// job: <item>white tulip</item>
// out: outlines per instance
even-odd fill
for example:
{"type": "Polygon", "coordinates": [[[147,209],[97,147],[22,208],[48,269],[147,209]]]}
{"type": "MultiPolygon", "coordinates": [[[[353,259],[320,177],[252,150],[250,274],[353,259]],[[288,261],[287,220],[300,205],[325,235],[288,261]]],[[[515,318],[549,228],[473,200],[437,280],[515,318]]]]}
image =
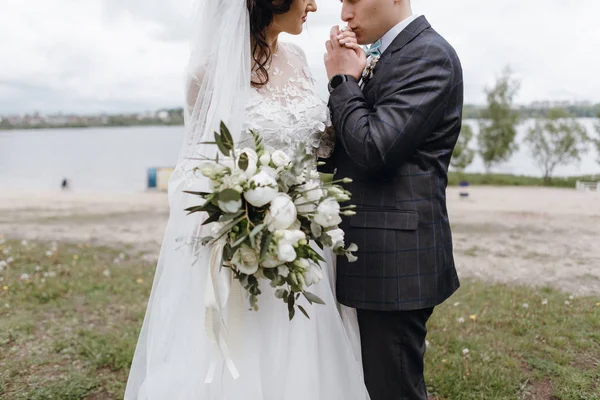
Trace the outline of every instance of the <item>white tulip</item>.
{"type": "Polygon", "coordinates": [[[248,203],[256,207],[261,207],[269,203],[276,197],[278,190],[277,182],[267,171],[261,170],[261,172],[254,176],[249,180],[249,184],[256,188],[248,190],[243,194],[248,203]]]}

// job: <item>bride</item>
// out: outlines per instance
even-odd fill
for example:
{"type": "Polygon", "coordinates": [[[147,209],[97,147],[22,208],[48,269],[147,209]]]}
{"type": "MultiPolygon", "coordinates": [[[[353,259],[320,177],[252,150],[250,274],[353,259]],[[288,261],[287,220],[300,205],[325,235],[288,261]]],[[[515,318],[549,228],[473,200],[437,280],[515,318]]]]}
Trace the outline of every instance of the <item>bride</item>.
{"type": "MultiPolygon", "coordinates": [[[[355,310],[337,304],[334,290],[335,273],[332,255],[326,253],[327,264],[322,266],[323,279],[310,289],[327,305],[304,305],[310,315],[310,320],[298,315],[289,322],[287,309],[268,284],[261,284],[260,311],[249,311],[248,300],[234,296],[236,282],[222,269],[216,283],[230,288],[226,308],[226,341],[217,345],[210,339],[211,319],[205,320],[207,303],[205,299],[210,249],[197,244],[204,216],[186,215],[183,210],[194,203],[192,196],[186,195],[183,190],[208,190],[208,181],[196,177],[194,170],[202,156],[214,157],[215,147],[208,144],[222,119],[229,127],[237,145],[251,145],[250,128],[260,132],[267,146],[291,153],[299,143],[314,153],[327,153],[328,144],[324,133],[329,123],[329,114],[325,103],[317,96],[304,53],[297,45],[277,41],[280,33],[300,34],[308,13],[317,11],[315,0],[200,0],[188,75],[186,121],[186,136],[177,165],[169,184],[169,201],[171,212],[142,329],[139,338],[125,394],[125,400],[366,400],[368,396],[363,380],[360,352],[360,342],[355,310]]],[[[348,42],[356,42],[352,32],[345,32],[348,42]]]]}

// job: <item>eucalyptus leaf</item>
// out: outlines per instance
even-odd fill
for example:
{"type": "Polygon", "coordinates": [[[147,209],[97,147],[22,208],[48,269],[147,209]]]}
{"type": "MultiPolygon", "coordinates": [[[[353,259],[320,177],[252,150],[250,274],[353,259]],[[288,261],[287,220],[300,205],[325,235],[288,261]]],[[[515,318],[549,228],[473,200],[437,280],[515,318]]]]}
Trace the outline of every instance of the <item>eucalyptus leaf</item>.
{"type": "Polygon", "coordinates": [[[264,261],[272,238],[272,233],[270,232],[266,232],[262,237],[261,243],[260,262],[264,261]]]}
{"type": "Polygon", "coordinates": [[[248,236],[246,234],[235,241],[232,245],[233,248],[236,248],[242,244],[246,240],[248,236]]]}
{"type": "Polygon", "coordinates": [[[306,292],[303,292],[304,297],[310,302],[308,303],[314,304],[312,303],[320,304],[324,305],[325,303],[324,301],[314,294],[310,292],[304,291],[306,292]]]}
{"type": "Polygon", "coordinates": [[[234,219],[243,215],[243,212],[240,211],[240,212],[233,214],[227,214],[223,216],[221,220],[222,222],[226,222],[234,219]]]}
{"type": "Polygon", "coordinates": [[[263,230],[266,226],[265,224],[261,224],[259,225],[258,225],[251,231],[250,236],[252,238],[254,237],[263,230]]]}
{"type": "Polygon", "coordinates": [[[292,293],[288,298],[288,303],[287,301],[288,306],[289,318],[290,321],[294,318],[295,314],[295,300],[292,293]]]}
{"type": "Polygon", "coordinates": [[[306,311],[302,306],[298,305],[298,307],[303,314],[304,314],[307,319],[310,319],[310,317],[306,311]]]}

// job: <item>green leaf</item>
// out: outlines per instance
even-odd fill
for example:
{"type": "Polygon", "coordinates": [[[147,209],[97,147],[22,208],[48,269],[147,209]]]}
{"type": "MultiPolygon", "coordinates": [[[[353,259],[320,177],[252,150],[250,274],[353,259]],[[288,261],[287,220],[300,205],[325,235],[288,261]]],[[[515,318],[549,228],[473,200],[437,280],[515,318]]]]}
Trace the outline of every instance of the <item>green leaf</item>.
{"type": "Polygon", "coordinates": [[[248,236],[246,235],[244,235],[234,242],[232,245],[233,248],[236,248],[242,244],[246,240],[248,236]]]}
{"type": "Polygon", "coordinates": [[[246,171],[249,165],[249,159],[247,154],[246,153],[242,153],[238,161],[238,165],[241,170],[246,171]]]}
{"type": "Polygon", "coordinates": [[[229,130],[225,124],[221,121],[220,126],[220,128],[222,143],[229,151],[233,150],[234,146],[234,144],[233,139],[229,130]]]}
{"type": "Polygon", "coordinates": [[[261,263],[265,259],[268,249],[270,243],[272,238],[272,232],[268,232],[263,235],[261,242],[261,246],[260,259],[261,263]]]}
{"type": "Polygon", "coordinates": [[[275,291],[275,297],[279,299],[282,299],[288,295],[287,291],[284,289],[279,289],[275,291]]]}
{"type": "Polygon", "coordinates": [[[310,319],[310,317],[306,311],[302,306],[298,305],[298,307],[302,313],[306,316],[307,319],[310,319]]]}
{"type": "Polygon", "coordinates": [[[184,211],[188,212],[188,214],[191,214],[197,212],[204,212],[204,206],[191,206],[193,207],[186,208],[184,211]]]}
{"type": "Polygon", "coordinates": [[[252,238],[253,238],[264,229],[266,225],[265,224],[261,224],[259,225],[258,225],[251,231],[250,236],[252,238]]]}
{"type": "Polygon", "coordinates": [[[204,192],[190,191],[183,191],[184,193],[204,197],[209,195],[213,193],[208,192],[204,192]]]}
{"type": "Polygon", "coordinates": [[[221,220],[222,222],[226,222],[234,219],[243,215],[243,213],[241,210],[240,212],[233,214],[225,214],[221,220]]]}
{"type": "Polygon", "coordinates": [[[226,189],[218,193],[218,200],[224,202],[237,201],[241,199],[241,194],[238,192],[232,189],[226,189]]]}
{"type": "Polygon", "coordinates": [[[223,155],[228,156],[230,155],[230,150],[225,146],[221,137],[217,132],[214,133],[215,137],[215,141],[219,149],[219,150],[223,155]]]}
{"type": "Polygon", "coordinates": [[[313,256],[319,260],[320,261],[325,262],[325,260],[319,253],[315,252],[313,252],[313,256]]]}
{"type": "Polygon", "coordinates": [[[312,304],[314,303],[324,305],[325,303],[324,301],[314,294],[309,292],[305,292],[307,291],[303,292],[304,297],[312,304]]]}
{"type": "Polygon", "coordinates": [[[295,309],[294,304],[295,306],[295,300],[292,292],[288,298],[287,305],[288,303],[289,320],[291,321],[295,315],[295,309]]]}
{"type": "Polygon", "coordinates": [[[218,221],[220,217],[220,214],[218,213],[212,213],[214,214],[210,214],[208,219],[205,221],[204,221],[202,225],[206,225],[210,223],[218,221]]]}

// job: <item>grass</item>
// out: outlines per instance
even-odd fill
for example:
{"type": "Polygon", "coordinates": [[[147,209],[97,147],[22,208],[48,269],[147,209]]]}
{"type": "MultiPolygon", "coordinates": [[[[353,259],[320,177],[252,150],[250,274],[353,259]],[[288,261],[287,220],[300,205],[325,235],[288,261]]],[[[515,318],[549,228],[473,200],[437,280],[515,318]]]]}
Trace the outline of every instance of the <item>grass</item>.
{"type": "Polygon", "coordinates": [[[576,188],[576,181],[599,181],[600,175],[590,176],[556,177],[549,182],[545,182],[543,178],[505,174],[486,174],[449,172],[448,181],[449,186],[458,186],[461,181],[468,181],[470,185],[479,186],[483,185],[498,186],[540,186],[566,188],[576,188]]]}
{"type": "MultiPolygon", "coordinates": [[[[130,256],[131,249],[118,249],[77,244],[22,243],[10,241],[0,245],[0,260],[13,259],[0,273],[0,399],[121,399],[153,276],[153,265],[136,256],[130,256]]],[[[534,289],[465,282],[462,289],[446,304],[436,309],[429,326],[430,331],[426,370],[429,389],[436,400],[487,399],[600,399],[600,300],[589,298],[568,299],[568,295],[548,289],[534,289]]]]}

